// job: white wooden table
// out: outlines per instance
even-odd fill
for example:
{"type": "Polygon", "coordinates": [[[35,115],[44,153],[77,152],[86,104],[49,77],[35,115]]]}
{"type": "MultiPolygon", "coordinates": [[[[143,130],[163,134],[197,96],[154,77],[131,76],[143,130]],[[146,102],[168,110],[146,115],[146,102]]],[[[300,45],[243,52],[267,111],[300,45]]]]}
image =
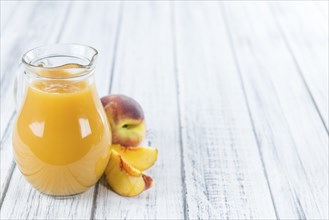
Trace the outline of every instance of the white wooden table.
{"type": "Polygon", "coordinates": [[[1,1],[1,191],[1,219],[187,219],[328,219],[328,5],[327,1],[306,2],[232,1],[185,2],[163,1],[158,2],[144,1],[108,2],[31,1],[17,2],[1,1]],[[31,188],[19,171],[13,159],[11,142],[12,124],[15,114],[12,91],[14,72],[24,52],[36,46],[60,42],[72,42],[92,45],[100,51],[96,75],[97,85],[100,96],[112,93],[122,93],[133,97],[141,103],[145,111],[148,128],[146,144],[159,148],[159,158],[155,166],[147,173],[155,179],[155,186],[137,197],[131,198],[120,197],[99,184],[82,194],[73,198],[61,200],[43,195],[31,188]]]}

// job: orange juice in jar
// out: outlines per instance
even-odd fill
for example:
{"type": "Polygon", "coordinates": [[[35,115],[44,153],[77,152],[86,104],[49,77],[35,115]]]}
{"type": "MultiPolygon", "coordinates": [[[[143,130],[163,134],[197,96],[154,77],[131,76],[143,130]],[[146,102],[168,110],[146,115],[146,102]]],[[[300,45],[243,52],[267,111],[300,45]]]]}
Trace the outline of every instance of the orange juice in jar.
{"type": "Polygon", "coordinates": [[[43,193],[51,195],[71,195],[83,192],[96,183],[103,173],[109,159],[111,138],[110,128],[104,111],[96,90],[94,79],[95,62],[97,55],[97,51],[90,47],[72,44],[59,44],[51,46],[40,47],[27,52],[23,57],[23,77],[18,76],[16,81],[17,87],[17,92],[21,92],[21,100],[18,104],[19,108],[13,131],[13,146],[15,160],[21,172],[32,186],[43,193]]]}

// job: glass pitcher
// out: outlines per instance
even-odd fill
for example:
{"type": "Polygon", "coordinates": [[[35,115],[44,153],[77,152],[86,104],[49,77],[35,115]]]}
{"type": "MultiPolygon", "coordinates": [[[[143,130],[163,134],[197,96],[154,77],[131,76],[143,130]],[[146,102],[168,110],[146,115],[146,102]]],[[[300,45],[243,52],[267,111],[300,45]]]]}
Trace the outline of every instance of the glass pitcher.
{"type": "Polygon", "coordinates": [[[103,173],[109,160],[111,137],[110,128],[104,110],[97,93],[94,78],[95,63],[97,56],[97,51],[93,48],[87,46],[74,44],[58,44],[49,46],[38,47],[29,51],[23,55],[21,67],[16,79],[16,91],[18,112],[13,129],[13,149],[15,160],[21,172],[32,186],[43,193],[51,195],[71,195],[81,193],[96,183],[103,173]]]}

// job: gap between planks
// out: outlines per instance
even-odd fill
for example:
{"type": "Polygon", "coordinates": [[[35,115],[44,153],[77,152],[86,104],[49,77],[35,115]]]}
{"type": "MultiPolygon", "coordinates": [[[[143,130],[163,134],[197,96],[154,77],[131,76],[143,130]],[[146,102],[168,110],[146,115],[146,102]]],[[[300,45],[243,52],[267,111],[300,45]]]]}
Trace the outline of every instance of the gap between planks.
{"type": "MultiPolygon", "coordinates": [[[[268,153],[277,154],[275,149],[276,141],[273,142],[272,138],[271,137],[267,137],[266,133],[267,133],[265,128],[264,130],[264,127],[259,127],[259,123],[256,122],[263,116],[257,116],[257,113],[256,116],[258,117],[254,117],[253,123],[256,125],[256,130],[257,135],[261,141],[265,139],[263,138],[269,138],[270,142],[269,141],[269,146],[273,145],[273,152],[267,152],[265,147],[265,151],[265,159],[270,159],[266,155],[268,155],[268,153]],[[264,133],[266,137],[263,137],[262,133],[264,133]]],[[[238,44],[237,39],[245,40],[245,42],[247,42],[249,46],[245,47],[250,49],[250,48],[253,43],[257,44],[257,41],[250,41],[252,42],[246,41],[252,36],[253,36],[252,32],[254,31],[255,32],[256,31],[251,29],[251,31],[250,32],[246,31],[246,35],[243,34],[243,31],[239,33],[239,31],[235,31],[235,33],[234,32],[233,30],[238,30],[240,25],[236,26],[233,25],[233,28],[230,30],[235,34],[231,34],[235,38],[235,42],[236,44],[241,46],[242,43],[238,44]],[[247,38],[242,38],[243,36],[247,38]],[[248,39],[247,35],[248,36],[250,37],[248,39]]],[[[296,197],[297,192],[293,189],[291,191],[291,182],[287,182],[288,185],[287,185],[291,192],[292,196],[292,202],[294,202],[294,206],[297,210],[296,215],[297,213],[301,219],[305,214],[303,209],[300,209],[303,203],[304,204],[305,204],[305,198],[304,201],[299,201],[299,199],[300,198],[296,197]]],[[[252,94],[253,93],[250,89],[254,90],[251,88],[253,87],[257,87],[257,84],[253,86],[253,81],[249,76],[249,81],[245,76],[248,72],[247,70],[242,72],[244,76],[243,78],[242,76],[246,89],[247,87],[247,93],[250,100],[247,101],[252,104],[253,97],[252,94]],[[243,72],[247,72],[247,73],[243,73],[243,72]]],[[[305,95],[308,99],[309,98],[306,90],[305,89],[304,85],[301,80],[300,77],[294,67],[294,63],[292,61],[291,64],[291,69],[293,69],[296,74],[295,73],[296,80],[300,81],[300,87],[305,95]]],[[[249,54],[249,52],[246,48],[245,51],[242,46],[240,53],[241,51],[241,54],[238,60],[243,64],[239,65],[242,66],[248,67],[252,67],[252,65],[248,66],[249,65],[246,66],[246,63],[248,63],[248,60],[244,62],[243,61],[243,57],[246,56],[246,51],[248,51],[247,54],[249,54]]],[[[311,104],[308,109],[312,109],[313,114],[319,126],[318,126],[321,131],[322,132],[327,136],[325,131],[324,131],[320,121],[318,119],[318,115],[311,104]]],[[[298,153],[296,157],[289,158],[289,156],[285,159],[289,159],[286,162],[290,159],[294,159],[295,163],[301,166],[301,172],[306,173],[302,162],[300,158],[298,153]]],[[[275,182],[275,179],[272,178],[274,173],[275,176],[275,169],[268,169],[269,176],[271,180],[271,184],[273,188],[274,192],[278,192],[278,187],[275,187],[275,185],[272,185],[272,182],[275,182]]],[[[275,35],[274,34],[271,30],[277,29],[275,22],[272,17],[273,22],[268,23],[270,22],[267,20],[263,21],[268,24],[271,24],[272,29],[269,29],[271,36],[280,36],[279,30],[275,31],[279,34],[275,35]]],[[[286,54],[286,58],[284,59],[290,58],[290,55],[286,49],[285,45],[282,39],[280,38],[279,38],[283,47],[280,47],[282,53],[286,54]]],[[[287,136],[291,136],[292,140],[291,141],[291,145],[293,149],[289,150],[295,152],[297,151],[296,146],[295,140],[293,140],[293,136],[294,135],[290,134],[286,136],[289,137],[287,136]]],[[[306,214],[306,216],[310,217],[310,208],[306,205],[304,205],[305,210],[306,214]]],[[[234,16],[234,12],[231,16],[233,20],[233,24],[234,24],[234,17],[237,17],[240,14],[238,13],[234,16]]],[[[308,179],[306,175],[305,182],[306,180],[305,185],[309,185],[308,179]]],[[[251,108],[252,114],[254,115],[255,113],[255,108],[251,108]]],[[[283,209],[285,208],[282,209],[282,204],[281,204],[277,202],[277,206],[280,207],[281,205],[281,210],[285,210],[283,209]]],[[[281,116],[282,120],[281,124],[285,119],[286,121],[286,116],[285,118],[284,116],[285,115],[281,116]]],[[[267,162],[266,160],[266,166],[267,168],[271,168],[271,164],[270,162],[268,167],[267,162]]],[[[260,31],[261,35],[260,36],[264,37],[264,31],[260,31]]],[[[273,129],[275,129],[276,128],[278,124],[273,124],[273,129]]],[[[289,179],[288,176],[284,175],[284,179],[289,179]]],[[[292,131],[289,129],[287,129],[287,133],[289,133],[292,131]]],[[[314,206],[315,210],[317,208],[317,204],[315,204],[314,206]]],[[[259,97],[254,97],[254,101],[256,98],[256,102],[259,97]]],[[[239,9],[242,10],[248,11],[249,10],[242,9],[242,7],[239,9]]],[[[266,42],[264,39],[264,42],[262,41],[261,40],[260,44],[266,42]]],[[[283,199],[285,200],[289,198],[286,198],[282,197],[281,200],[283,199]]],[[[281,114],[283,114],[283,112],[281,111],[277,111],[281,114]]],[[[258,52],[262,53],[262,50],[258,50],[258,52]]],[[[256,74],[255,78],[260,78],[256,74]]],[[[272,112],[268,109],[264,111],[272,112]]],[[[230,12],[232,13],[233,7],[233,5],[230,12]]],[[[283,192],[281,188],[279,192],[283,192]]],[[[276,202],[277,198],[275,195],[275,200],[276,202]]],[[[266,116],[271,116],[271,114],[269,115],[266,114],[266,116]]],[[[272,90],[270,89],[267,91],[269,92],[272,90]]],[[[275,88],[274,91],[274,95],[276,95],[275,92],[275,88]]],[[[258,8],[259,12],[261,8],[258,8]]],[[[276,96],[272,97],[276,99],[276,96]]],[[[264,117],[265,121],[267,121],[266,117],[265,119],[264,117]]],[[[282,124],[283,127],[286,124],[282,124]]],[[[299,130],[297,128],[297,134],[299,130]]],[[[282,166],[281,168],[278,170],[282,170],[282,166]]],[[[298,171],[293,171],[293,173],[294,173],[298,171]]],[[[297,214],[295,218],[298,218],[297,214]]],[[[232,24],[231,22],[230,26],[230,28],[232,24]]],[[[252,26],[252,24],[250,28],[254,27],[252,26]]],[[[254,62],[250,60],[249,62],[254,62]]],[[[285,84],[286,86],[290,84],[285,84]]],[[[264,124],[262,122],[261,126],[264,124]]],[[[282,150],[281,148],[281,154],[282,152],[283,148],[282,150]]],[[[263,58],[266,59],[266,56],[263,58]]],[[[283,160],[284,164],[286,163],[283,160]]],[[[292,185],[295,186],[299,186],[297,185],[292,185]]],[[[310,195],[313,196],[313,193],[310,195]]],[[[278,196],[279,200],[281,199],[278,196]]],[[[240,13],[242,16],[241,12],[240,10],[240,13]]],[[[274,76],[274,78],[272,80],[276,78],[274,76]]],[[[280,105],[279,100],[278,103],[280,105]]],[[[251,107],[254,105],[250,105],[251,107]]],[[[271,131],[271,135],[273,135],[272,133],[271,131]]],[[[228,20],[231,21],[232,23],[232,20],[228,20]]],[[[266,97],[262,97],[265,98],[266,100],[266,97]]],[[[256,10],[258,10],[257,9],[253,9],[256,10]]],[[[255,19],[255,18],[256,17],[252,18],[255,19]]],[[[257,21],[256,24],[258,24],[257,21]]],[[[243,24],[246,25],[246,23],[243,24]]],[[[257,35],[258,34],[254,35],[257,36],[257,35]]],[[[279,107],[282,108],[282,107],[283,106],[279,107]]],[[[291,123],[291,122],[292,121],[288,122],[291,123]]],[[[280,142],[280,140],[277,141],[280,142]]],[[[263,149],[263,148],[264,147],[260,148],[263,149]]],[[[290,151],[286,152],[289,153],[289,152],[290,151]]],[[[302,195],[301,198],[303,198],[302,195]]],[[[259,13],[258,16],[259,18],[259,13]]],[[[245,14],[244,17],[246,16],[245,14]]],[[[256,70],[255,68],[254,71],[256,70]]],[[[268,102],[263,102],[266,103],[268,102]]],[[[280,147],[279,150],[280,152],[280,147]]],[[[305,156],[304,159],[305,161],[305,156]]],[[[281,216],[281,211],[280,214],[281,216]]]]}
{"type": "MultiPolygon", "coordinates": [[[[286,34],[285,34],[281,25],[278,19],[277,15],[274,10],[273,7],[269,7],[273,17],[277,26],[288,51],[291,56],[292,59],[298,73],[306,89],[307,93],[308,93],[318,115],[328,135],[329,135],[329,129],[326,125],[325,120],[322,115],[317,104],[309,86],[306,80],[302,69],[298,62],[295,54],[287,38],[286,34]]],[[[276,4],[275,7],[278,7],[276,4]]]]}
{"type": "Polygon", "coordinates": [[[175,11],[174,2],[171,2],[170,7],[171,26],[173,47],[173,60],[175,79],[176,94],[176,98],[178,117],[179,139],[180,150],[181,158],[181,162],[180,167],[181,165],[182,189],[183,207],[184,219],[187,219],[189,215],[188,214],[189,209],[187,201],[187,188],[185,179],[186,179],[185,169],[184,158],[183,160],[184,154],[184,147],[182,131],[182,119],[181,115],[182,115],[181,109],[182,107],[180,87],[179,78],[178,67],[177,46],[176,30],[176,26],[175,11]]]}
{"type": "MultiPolygon", "coordinates": [[[[124,6],[124,2],[122,1],[119,6],[119,11],[117,21],[116,32],[114,41],[114,45],[112,61],[111,74],[110,78],[109,85],[108,93],[111,94],[112,86],[112,82],[114,78],[114,72],[116,63],[117,51],[117,46],[119,41],[122,23],[123,12],[124,6]]],[[[96,202],[98,194],[99,188],[99,179],[95,185],[92,204],[91,213],[90,219],[93,220],[95,217],[95,213],[97,206],[97,202],[96,202]]]]}
{"type": "Polygon", "coordinates": [[[249,103],[248,98],[246,94],[246,91],[241,72],[241,68],[236,54],[236,49],[233,42],[231,30],[227,21],[227,15],[224,9],[224,6],[220,4],[221,13],[225,24],[225,28],[229,39],[229,43],[232,51],[234,62],[235,62],[239,78],[245,101],[245,104],[247,108],[250,121],[250,123],[252,127],[253,134],[257,144],[257,147],[262,166],[264,174],[269,191],[271,198],[272,203],[275,213],[277,219],[279,219],[279,217],[276,205],[275,205],[273,193],[270,185],[267,170],[265,165],[264,160],[263,154],[260,146],[260,142],[257,135],[255,130],[255,126],[251,112],[249,103]]]}

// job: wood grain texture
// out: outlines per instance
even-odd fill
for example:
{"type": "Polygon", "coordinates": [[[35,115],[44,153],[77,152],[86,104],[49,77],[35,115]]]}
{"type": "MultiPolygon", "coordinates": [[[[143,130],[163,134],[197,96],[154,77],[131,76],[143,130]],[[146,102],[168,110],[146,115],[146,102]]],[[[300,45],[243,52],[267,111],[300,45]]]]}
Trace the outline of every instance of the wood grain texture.
{"type": "Polygon", "coordinates": [[[328,219],[328,171],[328,23],[328,1],[289,2],[247,1],[204,1],[123,1],[1,1],[1,59],[0,180],[0,219],[277,219],[328,219]],[[122,93],[133,97],[142,105],[145,112],[148,131],[144,144],[159,148],[159,157],[156,165],[146,172],[156,182],[152,188],[135,198],[121,197],[109,190],[104,178],[85,193],[65,199],[57,199],[42,194],[31,188],[15,165],[12,154],[11,135],[15,112],[15,105],[12,92],[15,71],[23,53],[35,46],[56,43],[79,43],[94,46],[99,52],[97,68],[95,76],[100,97],[112,93],[122,93]]]}
{"type": "Polygon", "coordinates": [[[205,3],[195,2],[176,2],[175,7],[175,21],[177,56],[177,68],[182,126],[184,171],[187,190],[187,218],[195,219],[199,218],[204,219],[272,219],[276,218],[275,212],[258,149],[236,67],[227,35],[224,22],[221,16],[218,2],[209,2],[205,3]]]}
{"type": "Polygon", "coordinates": [[[265,163],[265,167],[268,172],[270,186],[273,192],[275,204],[279,218],[288,219],[304,218],[317,219],[328,219],[328,137],[325,129],[314,106],[311,98],[297,70],[293,59],[287,48],[273,17],[265,16],[271,12],[266,3],[261,3],[246,3],[242,4],[232,3],[225,4],[225,16],[229,27],[232,46],[237,58],[237,63],[240,69],[241,76],[246,92],[251,114],[265,163]]]}
{"type": "Polygon", "coordinates": [[[142,4],[138,2],[124,2],[122,20],[117,46],[116,60],[111,91],[112,94],[123,94],[134,97],[143,107],[145,112],[148,134],[144,144],[157,147],[159,151],[159,157],[155,166],[145,172],[154,179],[155,184],[152,188],[135,198],[126,198],[118,196],[101,183],[98,190],[95,214],[95,219],[169,219],[184,219],[183,207],[182,182],[180,166],[180,154],[176,92],[173,59],[173,50],[171,32],[170,8],[168,2],[149,2],[142,4]]]}
{"type": "Polygon", "coordinates": [[[297,69],[303,80],[321,117],[321,118],[328,131],[329,115],[329,91],[328,84],[329,80],[328,63],[329,58],[328,25],[328,15],[326,20],[318,11],[313,2],[280,2],[282,3],[269,4],[276,20],[277,20],[279,30],[294,61],[297,69]]]}

